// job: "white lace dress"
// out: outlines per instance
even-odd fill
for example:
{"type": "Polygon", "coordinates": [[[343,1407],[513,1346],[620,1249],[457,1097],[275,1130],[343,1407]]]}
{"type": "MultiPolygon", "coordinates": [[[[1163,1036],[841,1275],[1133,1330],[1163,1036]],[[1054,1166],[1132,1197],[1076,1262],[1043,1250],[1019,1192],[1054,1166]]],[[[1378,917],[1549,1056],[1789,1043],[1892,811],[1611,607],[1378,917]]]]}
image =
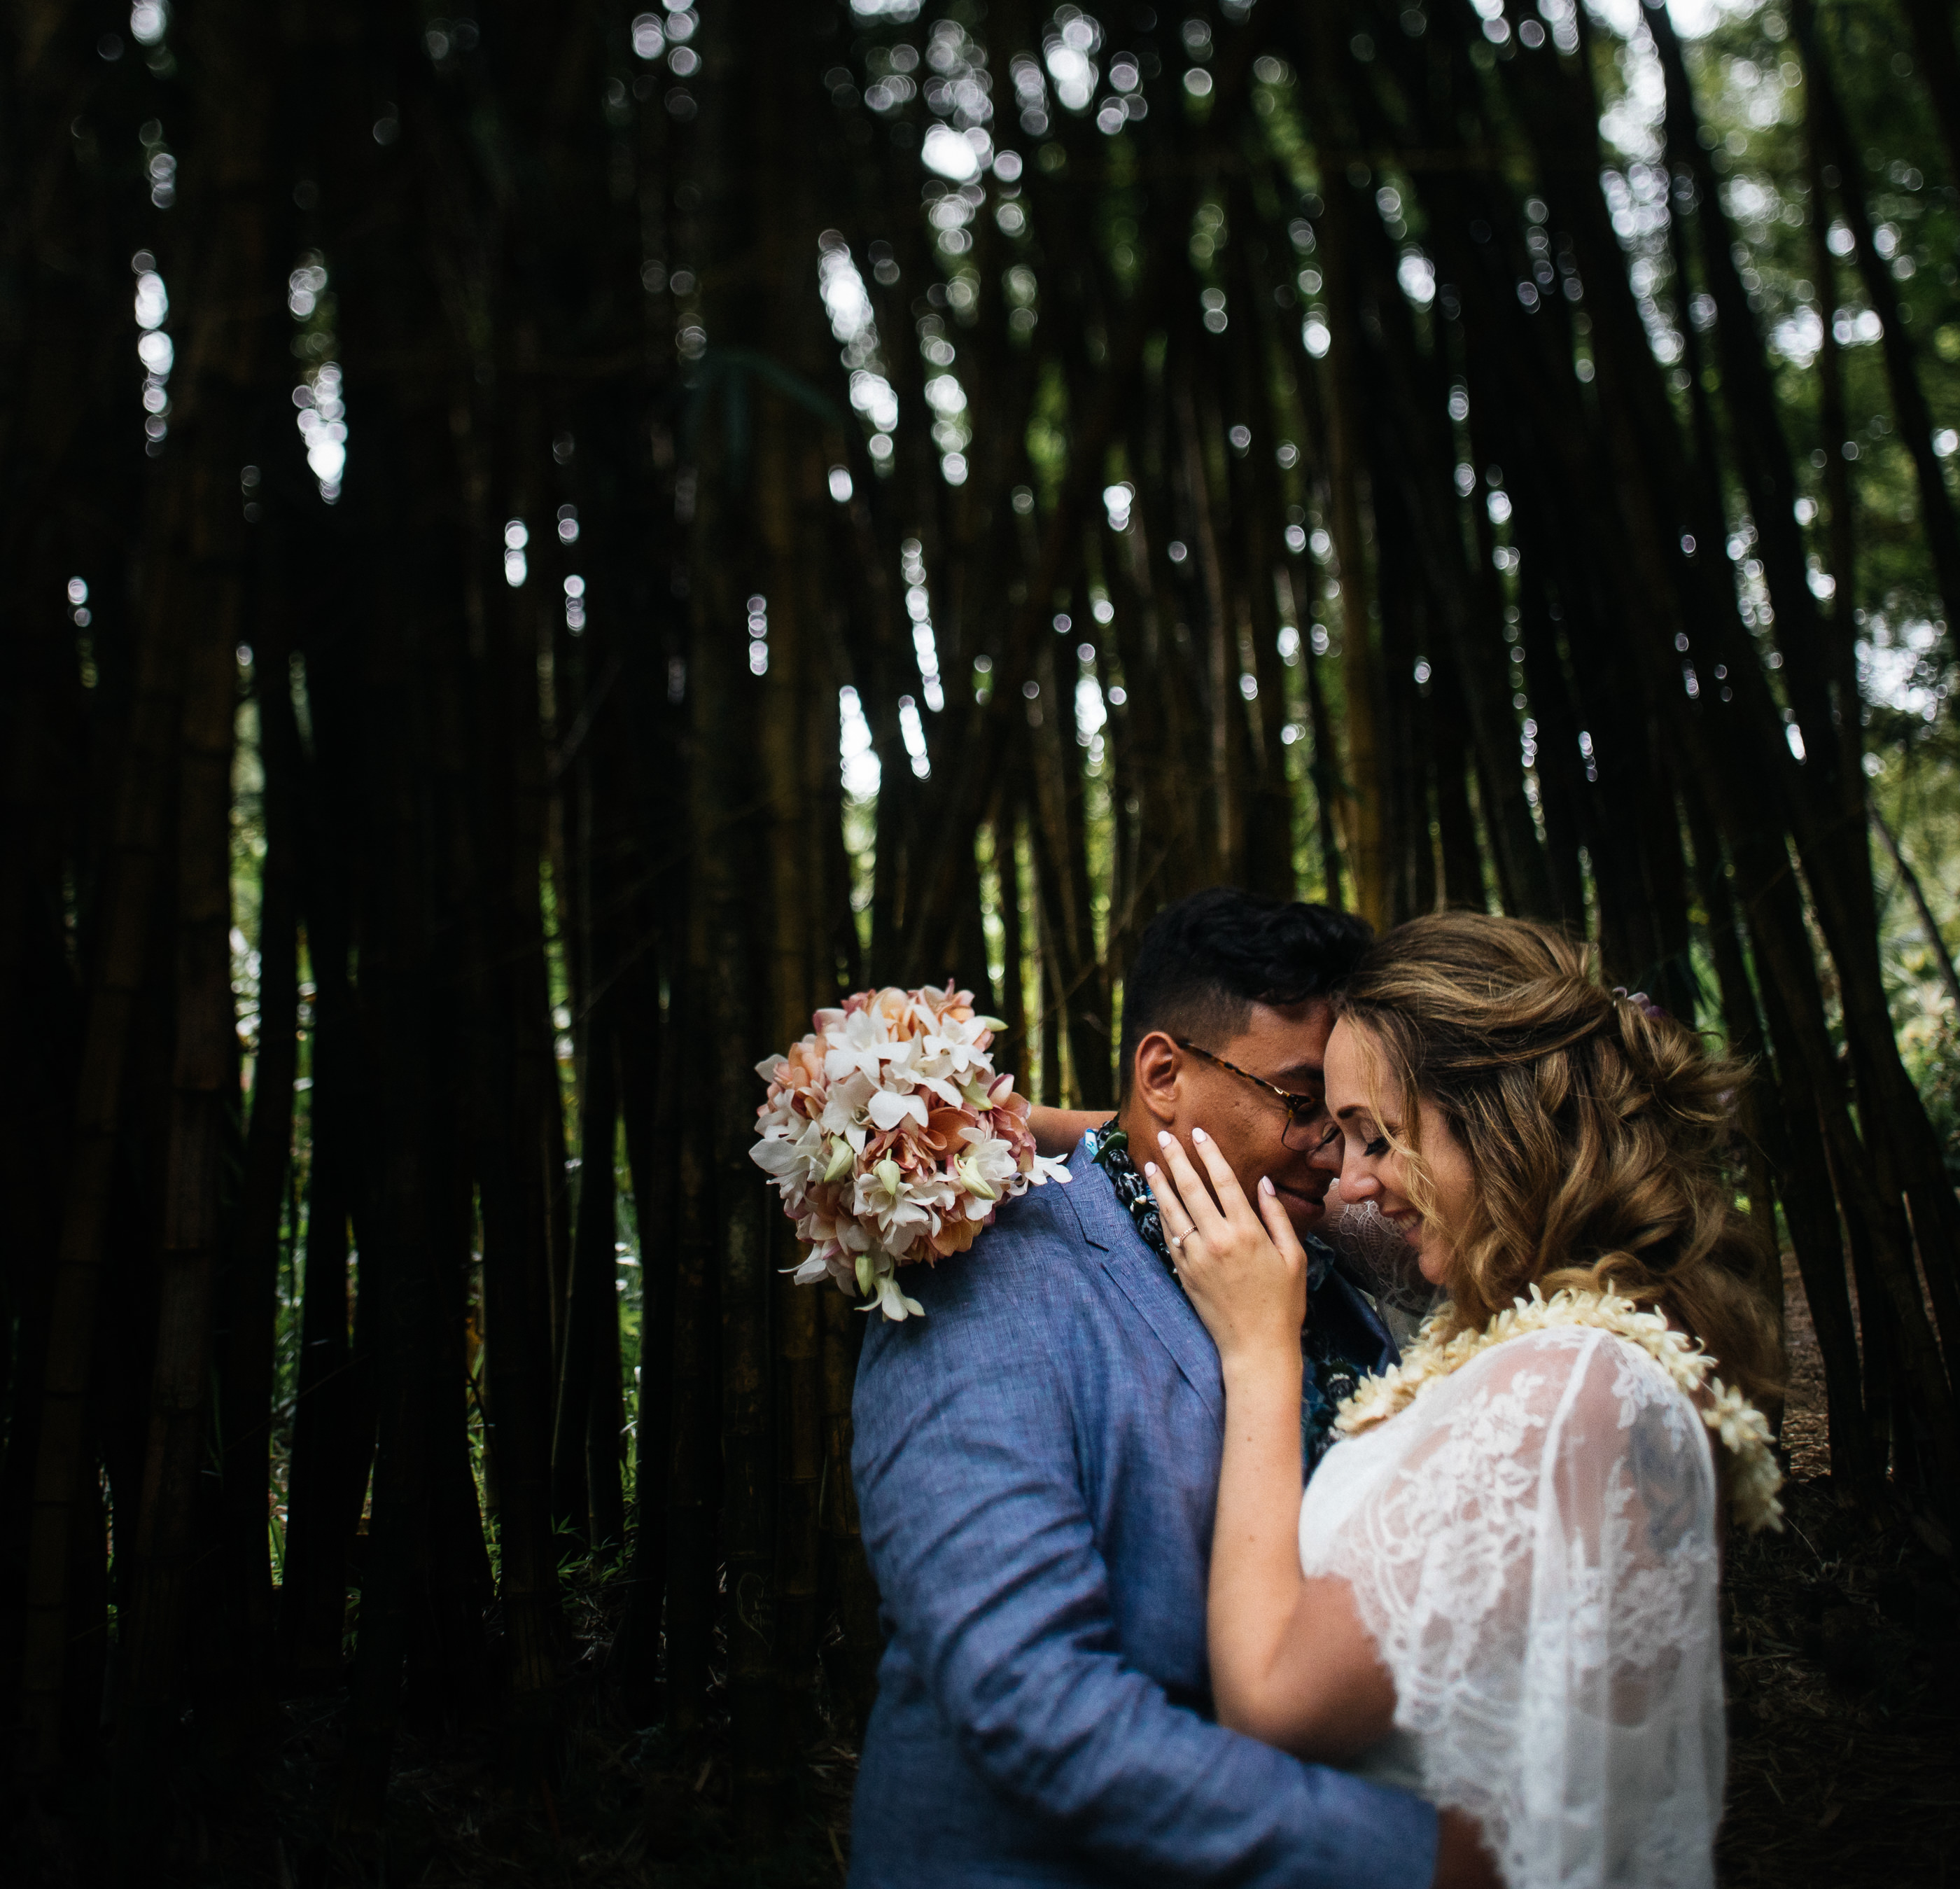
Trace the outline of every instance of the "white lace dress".
{"type": "Polygon", "coordinates": [[[1717,1489],[1708,1433],[1695,1408],[1662,1367],[1634,1345],[1599,1329],[1564,1326],[1515,1338],[1482,1352],[1393,1417],[1332,1448],[1307,1488],[1300,1526],[1304,1570],[1345,1578],[1396,1687],[1395,1731],[1353,1768],[1477,1817],[1510,1889],[1701,1889],[1713,1884],[1712,1843],[1722,1804],[1725,1751],[1717,1606],[1717,1489]]]}

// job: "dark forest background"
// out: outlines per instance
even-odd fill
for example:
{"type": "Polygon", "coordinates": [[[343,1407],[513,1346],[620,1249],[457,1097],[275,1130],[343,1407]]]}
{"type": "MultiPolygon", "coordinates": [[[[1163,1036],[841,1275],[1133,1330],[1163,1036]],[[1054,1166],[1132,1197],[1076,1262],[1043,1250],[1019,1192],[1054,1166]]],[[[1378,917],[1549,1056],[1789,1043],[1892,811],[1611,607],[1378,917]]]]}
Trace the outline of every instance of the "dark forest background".
{"type": "Polygon", "coordinates": [[[759,1056],[848,989],[956,978],[1007,1022],[1002,1058],[1039,1099],[1108,1104],[1127,951],[1161,903],[1219,880],[1357,908],[1379,925],[1446,903],[1550,917],[1596,939],[1606,970],[1754,1059],[1736,1185],[1787,1264],[1792,1320],[1814,1349],[1830,1499],[1949,1567],[1960,1468],[1959,1040],[1960,775],[1950,695],[1960,581],[1960,60],[1948,0],[1222,0],[1186,8],[873,0],[485,6],[468,19],[361,0],[9,0],[0,25],[0,1696],[13,1855],[50,1881],[441,1880],[442,1843],[532,1857],[533,1879],[705,1880],[722,1865],[830,1880],[879,1639],[847,1472],[858,1312],[783,1278],[794,1241],[748,1160],[759,1056]],[[611,1791],[638,1808],[587,1845],[573,1811],[611,1791]],[[495,1815],[457,1810],[457,1752],[479,1764],[495,1815]]]}

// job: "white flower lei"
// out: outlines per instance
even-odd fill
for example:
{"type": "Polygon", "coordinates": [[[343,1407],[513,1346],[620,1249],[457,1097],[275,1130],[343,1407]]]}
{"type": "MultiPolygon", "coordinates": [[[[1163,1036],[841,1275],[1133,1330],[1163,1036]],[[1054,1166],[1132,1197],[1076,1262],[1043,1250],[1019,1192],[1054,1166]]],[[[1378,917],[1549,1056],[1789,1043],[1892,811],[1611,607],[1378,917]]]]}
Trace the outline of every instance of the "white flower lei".
{"type": "Polygon", "coordinates": [[[1335,1426],[1343,1437],[1357,1435],[1405,1409],[1428,1386],[1451,1375],[1487,1349],[1516,1337],[1559,1326],[1582,1326],[1609,1331],[1640,1347],[1666,1369],[1734,1459],[1729,1495],[1738,1524],[1752,1530],[1781,1530],[1783,1510],[1777,1493],[1784,1478],[1774,1454],[1768,1421],[1743,1395],[1710,1375],[1716,1361],[1657,1311],[1643,1310],[1620,1295],[1565,1288],[1547,1301],[1535,1282],[1529,1294],[1496,1315],[1482,1328],[1445,1335],[1447,1310],[1432,1315],[1397,1365],[1365,1380],[1341,1406],[1335,1426]]]}

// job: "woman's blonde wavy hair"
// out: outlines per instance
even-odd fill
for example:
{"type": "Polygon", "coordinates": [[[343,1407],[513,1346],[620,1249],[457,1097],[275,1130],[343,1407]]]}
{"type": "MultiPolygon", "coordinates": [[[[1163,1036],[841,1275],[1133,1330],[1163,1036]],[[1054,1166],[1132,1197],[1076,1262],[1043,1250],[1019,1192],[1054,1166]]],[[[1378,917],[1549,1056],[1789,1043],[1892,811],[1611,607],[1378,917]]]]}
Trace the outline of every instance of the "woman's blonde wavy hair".
{"type": "Polygon", "coordinates": [[[1613,1290],[1666,1311],[1716,1357],[1722,1378],[1754,1398],[1776,1394],[1781,1368],[1777,1325],[1761,1289],[1765,1258],[1750,1222],[1736,1210],[1723,1165],[1745,1070],[1706,1051],[1689,1029],[1597,982],[1586,948],[1548,925],[1465,912],[1419,917],[1387,933],[1373,947],[1339,999],[1341,1012],[1372,1038],[1382,1095],[1376,1118],[1402,1124],[1390,1138],[1406,1161],[1412,1202],[1449,1241],[1454,1257],[1449,1285],[1456,1329],[1477,1329],[1535,1282],[1547,1295],[1567,1286],[1613,1290]],[[1420,1150],[1418,1097],[1441,1112],[1468,1155],[1476,1182],[1462,1225],[1437,1220],[1433,1180],[1420,1150]]]}

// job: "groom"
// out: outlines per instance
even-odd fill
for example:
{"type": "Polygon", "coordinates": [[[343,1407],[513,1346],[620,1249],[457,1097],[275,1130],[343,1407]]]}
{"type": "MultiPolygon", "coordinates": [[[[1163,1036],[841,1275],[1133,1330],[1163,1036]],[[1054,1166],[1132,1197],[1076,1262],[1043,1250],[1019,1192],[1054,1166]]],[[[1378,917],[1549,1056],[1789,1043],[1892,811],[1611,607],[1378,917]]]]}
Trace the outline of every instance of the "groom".
{"type": "MultiPolygon", "coordinates": [[[[1290,1889],[1414,1889],[1486,1881],[1470,1827],[1399,1793],[1297,1760],[1211,1723],[1205,1648],[1205,1586],[1222,1438],[1223,1391],[1215,1350],[1163,1257],[1153,1206],[1119,1145],[1096,1164],[1090,1137],[1069,1162],[1072,1182],[1023,1196],[965,1256],[907,1276],[926,1316],[868,1330],[854,1395],[854,1482],[888,1637],[856,1789],[850,1882],[857,1889],[1020,1884],[1227,1884],[1290,1889]]],[[[1330,997],[1366,948],[1367,927],[1333,912],[1218,887],[1166,909],[1145,932],[1126,982],[1120,1128],[1153,1158],[1157,1132],[1206,1129],[1249,1190],[1268,1175],[1303,1234],[1319,1227],[1332,1167],[1321,1155],[1320,1064],[1332,1022],[1330,997]]]]}

